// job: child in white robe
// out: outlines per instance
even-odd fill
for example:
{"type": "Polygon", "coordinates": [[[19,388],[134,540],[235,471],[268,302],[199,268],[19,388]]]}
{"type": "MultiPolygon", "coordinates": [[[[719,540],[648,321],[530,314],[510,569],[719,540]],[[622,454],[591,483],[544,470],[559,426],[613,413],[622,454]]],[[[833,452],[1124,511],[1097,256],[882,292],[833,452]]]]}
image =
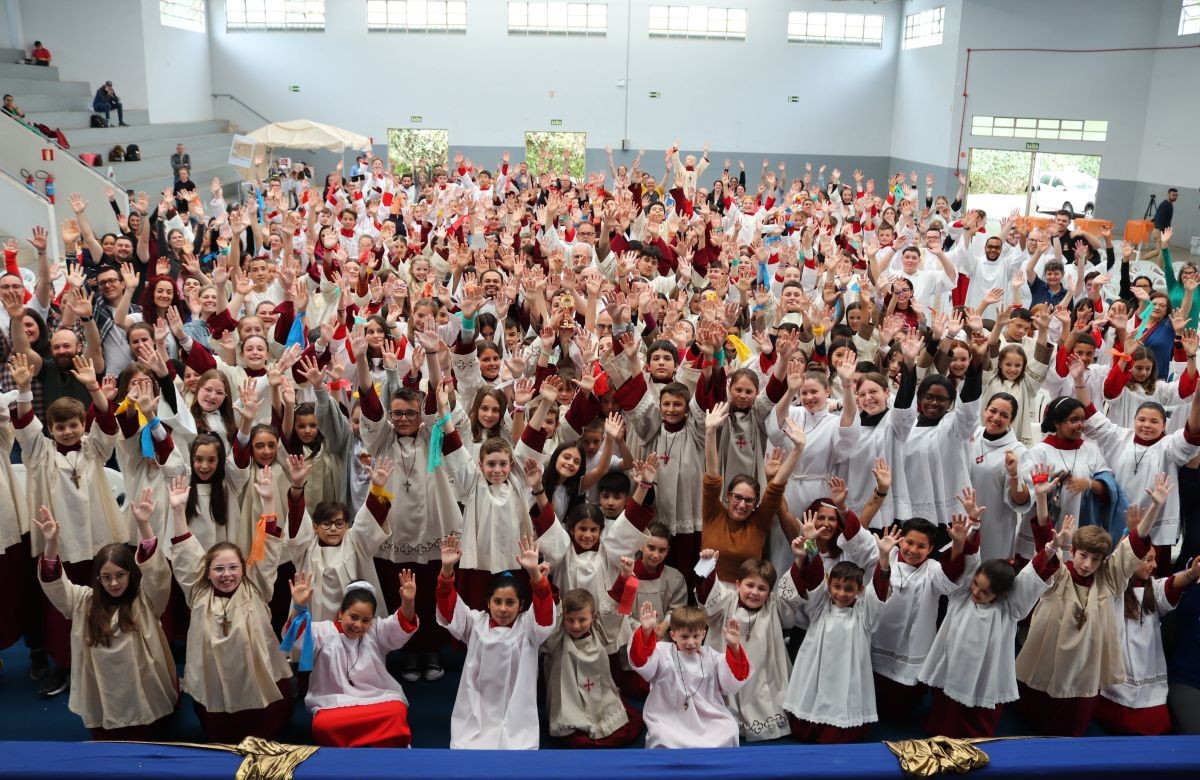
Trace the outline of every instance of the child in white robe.
{"type": "MultiPolygon", "coordinates": [[[[788,721],[784,708],[784,699],[791,666],[784,640],[784,632],[793,626],[795,613],[803,605],[806,588],[798,584],[802,565],[808,558],[801,547],[800,557],[781,577],[777,577],[773,564],[764,559],[747,559],[741,564],[733,587],[717,579],[715,569],[697,588],[697,598],[708,616],[710,629],[705,644],[721,653],[725,648],[723,636],[718,629],[734,619],[745,631],[741,646],[748,657],[753,671],[739,691],[726,697],[726,704],[738,723],[740,735],[748,741],[762,741],[780,738],[789,734],[788,721]]],[[[701,550],[701,560],[717,560],[718,550],[701,550]]]]}
{"type": "Polygon", "coordinates": [[[248,735],[274,740],[285,725],[291,710],[290,667],[275,638],[268,604],[284,547],[275,512],[274,478],[270,468],[262,467],[254,484],[264,512],[249,556],[229,542],[219,542],[206,552],[187,528],[185,510],[190,488],[185,478],[177,478],[169,485],[174,535],[169,553],[174,573],[191,609],[183,689],[192,696],[208,741],[236,743],[248,735]]]}
{"type": "Polygon", "coordinates": [[[848,560],[837,563],[827,574],[813,542],[816,535],[815,523],[808,522],[792,545],[798,556],[803,555],[807,558],[796,584],[803,586],[804,610],[810,624],[794,664],[783,706],[794,719],[791,724],[792,733],[802,741],[829,744],[849,743],[862,738],[877,717],[873,679],[871,673],[871,635],[878,623],[889,589],[887,568],[893,537],[885,536],[879,540],[880,566],[870,573],[848,560]]]}
{"type": "Polygon", "coordinates": [[[1156,550],[1151,549],[1130,581],[1122,599],[1113,599],[1111,603],[1116,616],[1116,625],[1125,665],[1125,680],[1105,687],[1101,691],[1095,714],[1096,721],[1110,734],[1123,735],[1155,736],[1169,732],[1172,724],[1167,705],[1168,688],[1166,659],[1164,654],[1161,627],[1162,616],[1174,610],[1187,587],[1194,585],[1200,577],[1200,557],[1194,558],[1188,568],[1169,577],[1152,578],[1156,565],[1156,550]]]}
{"type": "Polygon", "coordinates": [[[646,748],[738,747],[738,724],[726,705],[724,697],[737,694],[752,672],[749,659],[741,646],[741,627],[734,618],[724,625],[725,651],[721,653],[703,644],[707,630],[707,620],[703,610],[684,605],[671,612],[668,642],[658,642],[658,614],[650,602],[643,602],[640,614],[640,627],[634,633],[629,646],[629,659],[636,672],[650,683],[650,692],[643,709],[643,718],[647,727],[646,748]]]}
{"type": "MultiPolygon", "coordinates": [[[[312,587],[315,592],[311,609],[315,621],[331,621],[345,608],[341,606],[350,583],[365,581],[379,593],[379,584],[374,563],[374,553],[389,536],[387,517],[391,507],[390,495],[384,490],[393,470],[393,461],[386,457],[375,458],[372,474],[372,489],[364,505],[350,523],[349,511],[343,503],[331,501],[323,502],[316,507],[310,523],[307,512],[290,509],[289,517],[296,525],[290,531],[288,549],[297,572],[304,572],[312,579],[312,587]]],[[[305,501],[306,493],[298,491],[292,503],[305,501]]]]}
{"type": "Polygon", "coordinates": [[[547,717],[551,736],[562,738],[568,746],[580,748],[622,747],[629,744],[639,735],[642,725],[641,713],[623,699],[612,674],[611,656],[619,651],[628,638],[632,626],[618,611],[619,602],[632,603],[636,595],[636,580],[632,574],[634,563],[632,558],[624,557],[612,591],[603,595],[600,609],[589,590],[577,589],[566,592],[562,599],[562,613],[559,625],[542,647],[545,657],[545,678],[547,717]],[[605,612],[621,618],[620,622],[600,619],[605,612]],[[611,625],[617,625],[617,634],[608,630],[611,625]]]}
{"type": "Polygon", "coordinates": [[[457,537],[447,537],[443,542],[437,593],[437,620],[455,638],[467,644],[467,653],[452,714],[450,748],[455,749],[537,749],[540,741],[536,694],[538,670],[538,650],[554,630],[556,610],[547,576],[549,565],[538,563],[537,542],[530,537],[521,538],[517,561],[532,582],[532,608],[525,610],[522,583],[507,572],[493,576],[487,595],[487,611],[469,609],[458,596],[454,585],[455,567],[463,554],[457,537]]]}
{"type": "Polygon", "coordinates": [[[47,507],[41,507],[35,523],[45,542],[45,554],[39,565],[41,586],[50,602],[72,621],[72,680],[69,709],[80,716],[96,740],[153,740],[160,736],[166,718],[173,713],[178,697],[178,684],[170,649],[159,621],[169,593],[170,573],[150,524],[154,508],[153,491],[147,489],[130,506],[141,536],[136,554],[123,544],[110,544],[98,551],[93,567],[95,574],[92,587],[75,584],[64,578],[58,555],[57,538],[60,526],[47,507]]]}
{"type": "MultiPolygon", "coordinates": [[[[898,532],[894,527],[887,537],[889,559],[885,561],[881,551],[880,567],[889,570],[891,593],[878,619],[872,639],[872,661],[881,717],[902,720],[916,707],[926,691],[917,678],[935,636],[939,597],[953,593],[964,585],[963,573],[968,555],[974,555],[978,548],[978,535],[966,535],[965,525],[948,527],[953,543],[949,556],[941,561],[930,558],[938,529],[928,521],[918,517],[906,522],[898,532]]],[[[978,509],[973,504],[966,508],[971,519],[978,518],[978,509]]]]}
{"type": "MultiPolygon", "coordinates": [[[[103,468],[114,451],[119,428],[104,391],[104,384],[116,388],[115,378],[106,377],[103,385],[89,359],[75,357],[73,375],[88,389],[96,415],[87,429],[84,404],[68,396],[51,401],[45,411],[50,437],[46,437],[32,407],[32,374],[26,355],[17,352],[10,361],[12,377],[18,389],[16,417],[12,421],[15,441],[20,447],[26,474],[26,516],[32,516],[34,508],[45,506],[62,521],[58,541],[64,576],[75,584],[90,585],[93,556],[108,543],[127,543],[130,539],[130,525],[118,507],[103,468]]],[[[64,691],[69,677],[71,625],[47,603],[44,608],[45,648],[59,668],[53,671],[41,690],[48,696],[64,691]]],[[[30,529],[31,553],[36,556],[43,552],[43,539],[36,527],[30,529]]]]}
{"type": "Polygon", "coordinates": [[[314,578],[310,572],[300,570],[290,584],[295,610],[285,638],[285,648],[306,631],[310,634],[313,647],[312,670],[305,704],[313,714],[313,736],[318,745],[332,747],[407,747],[412,741],[407,719],[408,703],[400,684],[386,669],[387,653],[401,648],[419,628],[415,612],[416,580],[410,569],[402,571],[400,577],[401,608],[393,615],[375,619],[378,602],[376,587],[362,580],[348,584],[334,620],[314,620],[307,606],[314,593],[314,578]]]}

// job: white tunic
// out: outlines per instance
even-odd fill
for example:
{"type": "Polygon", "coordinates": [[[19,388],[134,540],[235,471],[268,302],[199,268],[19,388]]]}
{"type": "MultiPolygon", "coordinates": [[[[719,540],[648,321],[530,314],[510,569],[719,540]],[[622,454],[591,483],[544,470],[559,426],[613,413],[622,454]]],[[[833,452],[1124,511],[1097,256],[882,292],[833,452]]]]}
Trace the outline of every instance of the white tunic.
{"type": "MultiPolygon", "coordinates": [[[[988,604],[975,604],[968,586],[950,596],[947,614],[919,673],[919,681],[940,689],[951,699],[965,706],[988,708],[1018,699],[1014,649],[1018,624],[1029,614],[1050,584],[1042,580],[1033,566],[1028,564],[1016,577],[1012,591],[988,604]]],[[[966,571],[964,579],[974,577],[974,571],[966,571]]]]}
{"type": "Polygon", "coordinates": [[[1017,531],[1023,517],[1033,506],[1034,496],[1031,487],[1031,466],[1025,446],[1019,441],[1014,431],[1010,430],[999,438],[988,440],[981,425],[971,438],[968,448],[968,457],[970,481],[976,492],[977,506],[987,507],[980,519],[980,559],[985,560],[996,558],[1010,559],[1013,555],[1017,531]],[[1008,451],[1018,455],[1018,475],[1029,494],[1027,500],[1019,504],[1011,498],[1005,460],[1008,451]]]}
{"type": "Polygon", "coordinates": [[[1185,406],[1188,398],[1180,398],[1180,381],[1158,381],[1152,393],[1147,393],[1138,385],[1128,385],[1122,389],[1116,398],[1106,400],[1105,416],[1118,426],[1125,428],[1133,428],[1137,409],[1143,402],[1150,401],[1160,403],[1170,415],[1181,406],[1185,406]]]}
{"type": "MultiPolygon", "coordinates": [[[[850,448],[857,442],[861,429],[856,415],[851,426],[841,427],[841,414],[835,415],[823,410],[813,414],[799,406],[792,406],[787,413],[794,423],[804,431],[806,439],[803,451],[790,477],[785,490],[785,502],[793,514],[800,515],[815,500],[829,496],[829,479],[835,472],[835,468],[844,461],[850,448]]],[[[772,523],[768,539],[768,556],[778,571],[787,571],[794,559],[789,542],[778,523],[772,523]]],[[[780,427],[777,413],[767,416],[768,440],[774,445],[790,452],[794,445],[780,427]]]]}
{"type": "MultiPolygon", "coordinates": [[[[476,463],[471,461],[465,449],[461,447],[445,456],[442,468],[450,471],[459,501],[463,504],[462,549],[461,568],[487,570],[495,574],[515,567],[521,537],[534,534],[528,508],[532,500],[531,492],[518,468],[514,468],[505,482],[495,485],[489,483],[476,463]]],[[[532,450],[520,443],[513,456],[518,464],[526,457],[532,457],[532,450]]]]}
{"type": "MultiPolygon", "coordinates": [[[[1145,490],[1153,487],[1155,475],[1163,472],[1173,475],[1178,468],[1200,453],[1200,446],[1188,443],[1183,430],[1175,431],[1148,445],[1138,443],[1132,430],[1118,426],[1102,414],[1094,414],[1085,421],[1085,435],[1099,448],[1130,503],[1147,502],[1145,490]]],[[[1180,534],[1180,513],[1178,491],[1170,491],[1151,529],[1150,539],[1154,545],[1173,545],[1180,534]]]]}
{"type": "MultiPolygon", "coordinates": [[[[296,535],[287,541],[289,555],[297,571],[306,571],[312,575],[313,595],[310,608],[317,625],[336,618],[348,585],[358,580],[365,580],[373,586],[377,594],[382,593],[374,564],[373,554],[390,533],[385,521],[382,525],[365,505],[357,514],[338,546],[321,545],[307,511],[296,535]]],[[[387,586],[390,590],[396,587],[396,582],[388,582],[387,586]]]]}
{"type": "MultiPolygon", "coordinates": [[[[948,579],[939,561],[928,559],[915,569],[901,560],[898,545],[890,554],[890,595],[883,608],[873,635],[871,653],[874,670],[881,675],[901,684],[912,686],[917,684],[919,673],[935,637],[939,597],[955,593],[969,581],[964,575],[956,582],[948,579]]],[[[967,556],[966,569],[973,569],[972,556],[967,556]]]]}
{"type": "Polygon", "coordinates": [[[406,631],[396,614],[372,620],[369,630],[358,640],[348,639],[332,621],[315,621],[309,627],[314,642],[314,662],[305,704],[311,713],[324,709],[398,701],[407,704],[407,700],[399,683],[386,669],[387,652],[402,648],[415,632],[406,631]]]}
{"type": "Polygon", "coordinates": [[[801,720],[843,728],[852,728],[878,720],[872,672],[871,637],[879,622],[885,603],[880,601],[870,580],[864,578],[865,590],[851,607],[835,607],[829,596],[826,581],[810,592],[804,609],[811,623],[797,656],[787,690],[784,707],[790,713],[801,720]]]}
{"type": "MultiPolygon", "coordinates": [[[[737,693],[745,682],[737,679],[729,667],[725,653],[703,646],[698,653],[681,653],[671,641],[659,642],[644,665],[635,669],[640,676],[652,685],[643,709],[643,718],[647,729],[646,748],[721,747],[735,747],[739,745],[737,723],[725,703],[724,697],[737,693]]],[[[630,643],[639,641],[640,627],[630,643]]]]}
{"type": "MultiPolygon", "coordinates": [[[[1156,608],[1155,612],[1143,612],[1139,618],[1132,619],[1125,617],[1124,598],[1112,598],[1111,607],[1115,612],[1118,638],[1124,658],[1126,681],[1104,687],[1100,691],[1101,696],[1123,706],[1138,709],[1164,705],[1167,701],[1168,689],[1167,668],[1161,635],[1161,617],[1176,608],[1166,598],[1165,577],[1151,581],[1156,608]]],[[[1140,606],[1144,593],[1144,586],[1134,587],[1134,595],[1140,606]]]]}
{"type": "MultiPolygon", "coordinates": [[[[905,469],[907,440],[915,422],[917,411],[911,407],[905,408],[890,408],[876,425],[868,426],[860,424],[856,440],[841,442],[846,456],[834,471],[845,480],[848,492],[847,507],[861,516],[864,505],[870,500],[876,486],[873,470],[875,458],[884,458],[889,465],[892,476],[892,488],[880,509],[871,520],[870,527],[880,529],[890,526],[898,517],[895,503],[897,494],[907,495],[905,469]]],[[[789,507],[794,512],[802,511],[805,507],[789,507]]]]}
{"type": "Polygon", "coordinates": [[[554,630],[554,622],[547,626],[538,625],[531,609],[521,613],[510,627],[490,626],[491,618],[487,612],[470,609],[456,596],[452,620],[446,621],[439,607],[437,614],[438,624],[446,628],[453,637],[467,644],[467,653],[452,714],[450,748],[458,749],[537,749],[539,745],[539,726],[537,704],[538,649],[554,630]]]}
{"type": "Polygon", "coordinates": [[[902,492],[896,495],[896,509],[898,517],[904,519],[922,517],[939,526],[949,526],[953,514],[961,510],[956,498],[962,488],[971,485],[966,454],[967,442],[979,419],[980,399],[966,403],[958,400],[954,409],[950,410],[934,425],[923,426],[914,423],[905,448],[905,478],[902,492]]]}
{"type": "Polygon", "coordinates": [[[791,671],[791,664],[783,639],[783,631],[792,627],[794,614],[805,602],[795,586],[790,571],[784,571],[762,607],[752,612],[741,604],[736,589],[718,580],[714,580],[713,588],[703,606],[709,618],[706,645],[721,653],[725,650],[724,627],[730,618],[737,619],[741,627],[742,645],[753,670],[739,691],[725,697],[726,704],[738,724],[741,735],[749,741],[771,740],[788,735],[790,731],[784,708],[784,696],[791,671]]]}

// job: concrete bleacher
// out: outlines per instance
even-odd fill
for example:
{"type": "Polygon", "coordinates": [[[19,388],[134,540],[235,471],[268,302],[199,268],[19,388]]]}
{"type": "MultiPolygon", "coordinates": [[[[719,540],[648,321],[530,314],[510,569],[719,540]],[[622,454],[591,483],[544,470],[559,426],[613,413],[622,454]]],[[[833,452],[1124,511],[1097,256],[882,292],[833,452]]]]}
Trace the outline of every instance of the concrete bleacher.
{"type": "MultiPolygon", "coordinates": [[[[233,131],[228,122],[221,120],[150,124],[150,111],[125,108],[124,118],[129,127],[92,128],[90,103],[95,91],[89,83],[62,81],[57,68],[22,64],[23,52],[16,49],[0,49],[0,91],[13,94],[16,103],[26,114],[26,120],[61,129],[67,138],[73,155],[85,152],[100,154],[106,160],[99,170],[105,173],[111,164],[115,189],[149,192],[152,197],[174,183],[169,157],[174,153],[176,143],[183,143],[192,160],[192,176],[207,198],[209,184],[214,176],[220,177],[227,198],[237,192],[238,172],[227,163],[233,131]],[[137,143],[141,152],[141,161],[113,163],[107,161],[108,153],[115,144],[125,147],[137,143]]],[[[15,174],[14,168],[47,168],[40,159],[8,160],[5,167],[15,174]]],[[[101,201],[94,192],[84,194],[95,205],[101,201]]],[[[63,205],[68,190],[59,188],[59,203],[63,205]]],[[[69,215],[57,208],[59,220],[69,215]]],[[[117,113],[111,113],[111,121],[116,125],[117,113]]],[[[21,226],[6,226],[18,233],[21,226]]]]}

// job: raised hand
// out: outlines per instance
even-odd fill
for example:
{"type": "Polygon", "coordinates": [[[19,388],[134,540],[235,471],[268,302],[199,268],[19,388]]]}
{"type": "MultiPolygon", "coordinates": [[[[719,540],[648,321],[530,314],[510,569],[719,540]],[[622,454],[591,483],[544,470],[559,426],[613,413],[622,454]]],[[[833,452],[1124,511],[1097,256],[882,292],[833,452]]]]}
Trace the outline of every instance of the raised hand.
{"type": "Polygon", "coordinates": [[[289,582],[289,586],[291,593],[292,601],[297,608],[303,608],[307,606],[311,598],[313,592],[313,588],[312,584],[313,578],[311,573],[306,571],[298,571],[289,582]]]}
{"type": "Polygon", "coordinates": [[[274,476],[271,466],[265,466],[258,469],[254,481],[254,488],[261,501],[265,507],[273,501],[274,497],[274,476]]]}
{"type": "Polygon", "coordinates": [[[892,551],[898,544],[902,536],[901,529],[897,526],[891,526],[884,534],[877,538],[877,544],[881,561],[888,561],[892,551]]]}
{"type": "Polygon", "coordinates": [[[889,491],[892,484],[892,474],[890,470],[890,466],[884,458],[876,458],[873,467],[872,471],[876,481],[876,486],[877,492],[885,493],[889,491]]]}
{"type": "Polygon", "coordinates": [[[641,607],[639,617],[639,622],[642,630],[648,634],[655,634],[658,624],[658,615],[652,603],[648,601],[644,601],[641,607]]]}
{"type": "Polygon", "coordinates": [[[1058,549],[1066,550],[1070,548],[1077,526],[1077,517],[1074,515],[1066,515],[1063,519],[1062,530],[1057,533],[1051,541],[1051,544],[1058,549]]]}
{"type": "Polygon", "coordinates": [[[372,485],[381,488],[386,485],[394,468],[394,460],[390,458],[381,456],[374,459],[372,464],[371,479],[372,485]]]}
{"type": "Polygon", "coordinates": [[[714,405],[712,409],[706,413],[705,420],[705,426],[706,430],[715,432],[720,430],[721,426],[727,421],[729,413],[729,404],[726,402],[721,402],[714,405]]]}
{"type": "Polygon", "coordinates": [[[974,487],[966,486],[956,496],[956,498],[963,508],[967,516],[973,520],[978,520],[987,507],[981,507],[977,505],[976,500],[977,496],[974,487]]]}
{"type": "Polygon", "coordinates": [[[185,476],[177,476],[170,481],[168,488],[168,499],[170,508],[173,510],[183,511],[186,506],[191,490],[189,479],[185,476]]]}
{"type": "Polygon", "coordinates": [[[149,522],[153,514],[156,507],[153,488],[145,488],[137,501],[131,503],[130,508],[131,513],[139,528],[143,526],[149,529],[149,522]]]}
{"type": "Polygon", "coordinates": [[[286,466],[291,485],[294,487],[299,488],[306,484],[308,476],[312,467],[311,463],[305,459],[303,455],[288,455],[286,466]]]}
{"type": "Polygon", "coordinates": [[[401,569],[399,576],[399,590],[402,600],[406,602],[411,602],[415,601],[417,591],[417,587],[415,573],[410,569],[401,569]]]}
{"type": "Polygon", "coordinates": [[[537,569],[540,555],[536,537],[530,536],[522,536],[519,542],[519,552],[516,558],[517,563],[532,576],[537,569]]]}
{"type": "Polygon", "coordinates": [[[725,625],[724,630],[724,637],[727,648],[736,648],[740,646],[741,642],[740,623],[734,618],[730,618],[725,625]]]}
{"type": "Polygon", "coordinates": [[[44,540],[48,546],[52,543],[56,543],[59,534],[60,526],[47,506],[40,506],[38,510],[37,516],[33,518],[33,522],[38,528],[42,535],[44,540]]]}
{"type": "Polygon", "coordinates": [[[1155,474],[1154,487],[1146,489],[1146,493],[1154,503],[1160,506],[1164,505],[1168,496],[1174,488],[1173,483],[1166,472],[1155,474]]]}

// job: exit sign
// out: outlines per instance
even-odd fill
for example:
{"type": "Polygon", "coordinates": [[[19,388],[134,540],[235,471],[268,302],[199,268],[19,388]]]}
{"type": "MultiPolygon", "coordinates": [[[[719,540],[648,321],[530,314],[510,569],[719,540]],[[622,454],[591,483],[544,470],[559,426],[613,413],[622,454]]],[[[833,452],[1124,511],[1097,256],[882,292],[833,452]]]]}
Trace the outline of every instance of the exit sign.
{"type": "Polygon", "coordinates": [[[792,96],[788,96],[788,102],[791,103],[798,103],[799,101],[799,96],[793,95],[792,96]]]}
{"type": "Polygon", "coordinates": [[[1041,145],[1038,142],[1026,142],[1025,149],[1031,151],[1037,151],[1041,145]]]}
{"type": "Polygon", "coordinates": [[[658,91],[650,91],[649,94],[649,98],[654,99],[656,99],[660,97],[660,92],[658,91]]]}
{"type": "Polygon", "coordinates": [[[418,124],[423,121],[423,117],[420,115],[410,115],[410,123],[414,124],[418,124]]]}
{"type": "Polygon", "coordinates": [[[289,92],[294,93],[299,93],[300,91],[300,86],[298,85],[290,85],[289,88],[289,92]]]}
{"type": "Polygon", "coordinates": [[[551,125],[556,127],[558,126],[562,126],[563,122],[561,119],[551,119],[550,123],[551,125]]]}

